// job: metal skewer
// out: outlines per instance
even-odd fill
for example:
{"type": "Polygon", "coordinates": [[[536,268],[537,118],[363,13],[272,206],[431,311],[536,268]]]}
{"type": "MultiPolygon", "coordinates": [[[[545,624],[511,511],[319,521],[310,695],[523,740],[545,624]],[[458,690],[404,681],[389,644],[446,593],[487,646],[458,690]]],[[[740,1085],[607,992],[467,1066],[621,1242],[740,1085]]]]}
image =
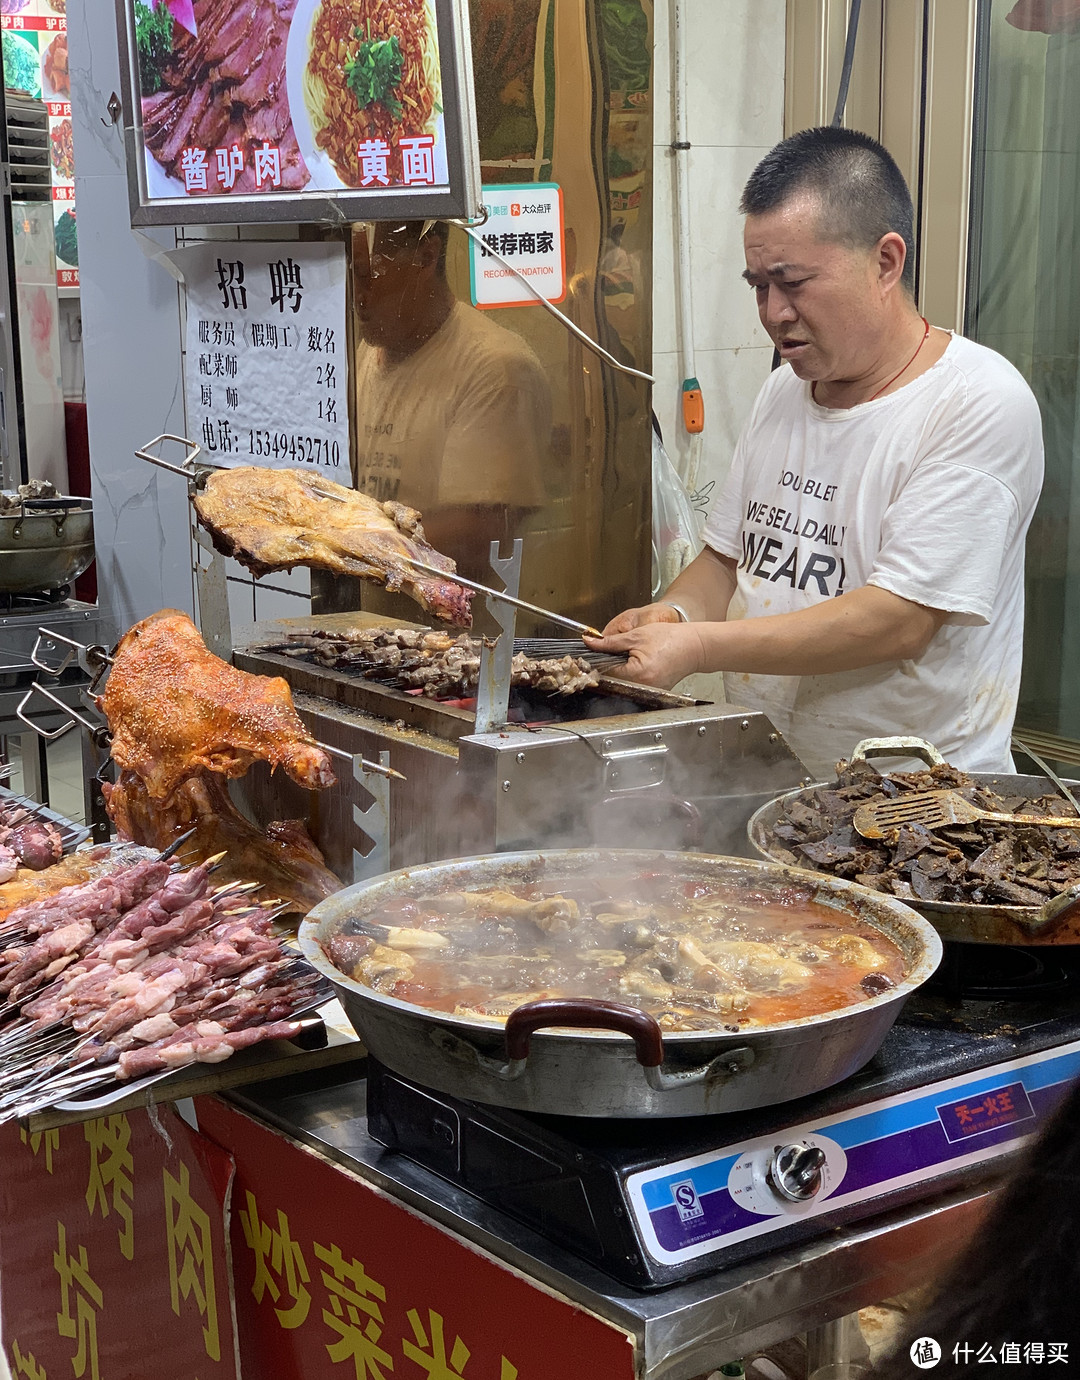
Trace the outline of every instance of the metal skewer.
{"type": "Polygon", "coordinates": [[[400,556],[401,560],[419,571],[459,585],[490,597],[513,605],[577,632],[594,637],[601,637],[603,633],[591,626],[545,609],[531,603],[453,573],[435,567],[408,556],[400,556]]]}
{"type": "MultiPolygon", "coordinates": [[[[360,767],[364,771],[403,781],[407,780],[406,776],[397,770],[362,757],[358,758],[360,767]]],[[[316,745],[329,754],[345,761],[353,762],[355,755],[344,750],[323,742],[317,742],[316,745]]]]}

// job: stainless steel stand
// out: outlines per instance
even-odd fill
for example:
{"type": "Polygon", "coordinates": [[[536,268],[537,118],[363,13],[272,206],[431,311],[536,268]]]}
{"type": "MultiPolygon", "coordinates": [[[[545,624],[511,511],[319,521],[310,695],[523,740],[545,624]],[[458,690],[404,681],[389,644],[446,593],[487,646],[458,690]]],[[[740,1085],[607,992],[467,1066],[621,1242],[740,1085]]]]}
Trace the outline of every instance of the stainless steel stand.
{"type": "MultiPolygon", "coordinates": [[[[353,819],[361,834],[362,839],[371,844],[367,851],[353,849],[353,882],[358,883],[390,871],[390,782],[386,777],[366,772],[361,755],[354,755],[352,766],[353,776],[370,798],[370,803],[365,806],[353,804],[353,819]]],[[[379,755],[380,766],[389,767],[389,751],[382,751],[379,755]]]]}
{"type": "MultiPolygon", "coordinates": [[[[475,733],[486,733],[502,727],[507,723],[517,611],[514,605],[489,597],[485,600],[488,611],[503,630],[493,646],[486,641],[482,645],[477,697],[475,733]]],[[[500,542],[492,541],[490,547],[490,567],[511,597],[518,598],[523,540],[518,538],[514,540],[512,556],[505,559],[500,556],[500,542]]]]}

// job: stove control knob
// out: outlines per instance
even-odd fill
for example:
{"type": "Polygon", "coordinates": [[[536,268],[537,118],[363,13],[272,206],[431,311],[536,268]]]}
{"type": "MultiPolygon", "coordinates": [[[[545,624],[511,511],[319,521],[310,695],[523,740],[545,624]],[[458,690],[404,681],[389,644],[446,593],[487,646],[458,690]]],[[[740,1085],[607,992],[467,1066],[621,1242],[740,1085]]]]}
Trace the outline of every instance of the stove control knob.
{"type": "Polygon", "coordinates": [[[823,1187],[822,1170],[827,1157],[820,1148],[802,1143],[794,1143],[776,1148],[767,1170],[767,1180],[771,1188],[781,1197],[789,1201],[798,1203],[810,1201],[823,1187]]]}

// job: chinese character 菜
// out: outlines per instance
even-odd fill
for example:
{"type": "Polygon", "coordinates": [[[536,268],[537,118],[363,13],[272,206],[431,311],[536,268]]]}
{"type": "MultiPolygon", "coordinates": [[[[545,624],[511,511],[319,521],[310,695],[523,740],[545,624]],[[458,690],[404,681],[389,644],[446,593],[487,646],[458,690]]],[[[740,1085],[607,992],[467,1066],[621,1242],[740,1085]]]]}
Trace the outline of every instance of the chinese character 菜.
{"type": "Polygon", "coordinates": [[[199,1314],[205,1319],[202,1331],[206,1355],[216,1362],[221,1359],[214,1271],[213,1243],[209,1216],[195,1201],[191,1194],[189,1170],[186,1164],[181,1163],[179,1180],[173,1178],[167,1169],[163,1170],[171,1306],[174,1313],[180,1317],[180,1302],[193,1296],[199,1314]]]}
{"type": "Polygon", "coordinates": [[[434,158],[433,154],[434,142],[434,135],[425,135],[400,138],[398,144],[402,160],[402,178],[404,185],[433,185],[435,181],[434,158]]]}
{"type": "Polygon", "coordinates": [[[224,308],[247,310],[247,289],[245,285],[245,274],[243,261],[223,261],[219,258],[217,262],[218,279],[217,285],[222,295],[222,304],[224,308]]]}
{"type": "Polygon", "coordinates": [[[276,188],[281,186],[281,174],[280,151],[278,147],[270,145],[268,141],[264,141],[261,146],[254,146],[254,170],[257,190],[261,190],[266,183],[276,188]]]}
{"type": "Polygon", "coordinates": [[[217,148],[215,152],[218,180],[226,190],[231,190],[235,184],[238,175],[243,172],[245,164],[244,154],[238,145],[234,143],[230,146],[217,148]]]}
{"type": "Polygon", "coordinates": [[[292,1240],[287,1215],[277,1209],[278,1226],[276,1231],[259,1219],[258,1207],[254,1196],[249,1189],[246,1194],[247,1206],[239,1212],[245,1240],[255,1255],[255,1276],[251,1290],[258,1303],[267,1291],[275,1305],[281,1300],[283,1288],[290,1306],[274,1308],[279,1324],[286,1329],[298,1328],[307,1318],[312,1297],[306,1286],[311,1280],[300,1245],[292,1240]]]}
{"type": "Polygon", "coordinates": [[[391,150],[389,145],[382,139],[363,140],[359,145],[357,150],[360,166],[360,186],[368,186],[376,181],[384,186],[389,185],[388,166],[388,158],[391,150]]]}
{"type": "Polygon", "coordinates": [[[53,1255],[54,1270],[60,1278],[61,1311],[56,1314],[58,1336],[77,1339],[77,1351],[70,1362],[76,1380],[88,1372],[92,1380],[100,1380],[96,1328],[96,1313],[103,1305],[102,1292],[90,1276],[86,1246],[79,1246],[77,1255],[68,1256],[64,1223],[58,1222],[58,1249],[53,1255]],[[75,1309],[71,1311],[73,1293],[75,1309]]]}
{"type": "Polygon", "coordinates": [[[188,147],[182,150],[180,164],[186,190],[190,192],[194,190],[207,190],[207,153],[204,149],[188,147]]]}
{"type": "Polygon", "coordinates": [[[290,258],[271,262],[268,266],[271,288],[270,306],[277,305],[280,313],[284,311],[287,301],[293,314],[299,311],[302,300],[302,284],[299,266],[290,258]]]}
{"type": "Polygon", "coordinates": [[[385,1289],[366,1274],[363,1265],[355,1259],[346,1261],[336,1243],[326,1248],[314,1242],[313,1248],[316,1256],[328,1268],[321,1271],[322,1282],[330,1294],[330,1309],[322,1309],[322,1317],[327,1326],[339,1336],[336,1342],[325,1344],[332,1362],[353,1361],[357,1380],[387,1380],[386,1372],[393,1369],[392,1356],[378,1345],[383,1329],[383,1318],[380,1303],[385,1302],[385,1289]]]}
{"type": "MultiPolygon", "coordinates": [[[[121,1252],[126,1260],[131,1260],[133,1253],[133,1215],[132,1210],[134,1161],[130,1149],[130,1127],[126,1115],[121,1114],[84,1123],[84,1136],[90,1148],[90,1177],[84,1200],[92,1216],[99,1205],[103,1219],[109,1215],[108,1191],[111,1187],[112,1207],[122,1221],[118,1234],[121,1252]]],[[[210,386],[205,384],[201,390],[209,396],[210,386]]]]}

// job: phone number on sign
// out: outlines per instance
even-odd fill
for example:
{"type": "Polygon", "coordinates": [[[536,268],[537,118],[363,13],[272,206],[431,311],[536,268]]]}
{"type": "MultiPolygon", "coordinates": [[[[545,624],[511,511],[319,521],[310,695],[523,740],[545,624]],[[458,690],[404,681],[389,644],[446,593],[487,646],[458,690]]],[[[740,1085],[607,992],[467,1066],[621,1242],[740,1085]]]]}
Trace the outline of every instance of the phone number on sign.
{"type": "Polygon", "coordinates": [[[283,432],[272,432],[267,429],[249,429],[249,454],[257,457],[274,458],[279,460],[288,459],[293,462],[340,467],[340,445],[338,441],[329,441],[315,437],[294,435],[283,432]]]}

